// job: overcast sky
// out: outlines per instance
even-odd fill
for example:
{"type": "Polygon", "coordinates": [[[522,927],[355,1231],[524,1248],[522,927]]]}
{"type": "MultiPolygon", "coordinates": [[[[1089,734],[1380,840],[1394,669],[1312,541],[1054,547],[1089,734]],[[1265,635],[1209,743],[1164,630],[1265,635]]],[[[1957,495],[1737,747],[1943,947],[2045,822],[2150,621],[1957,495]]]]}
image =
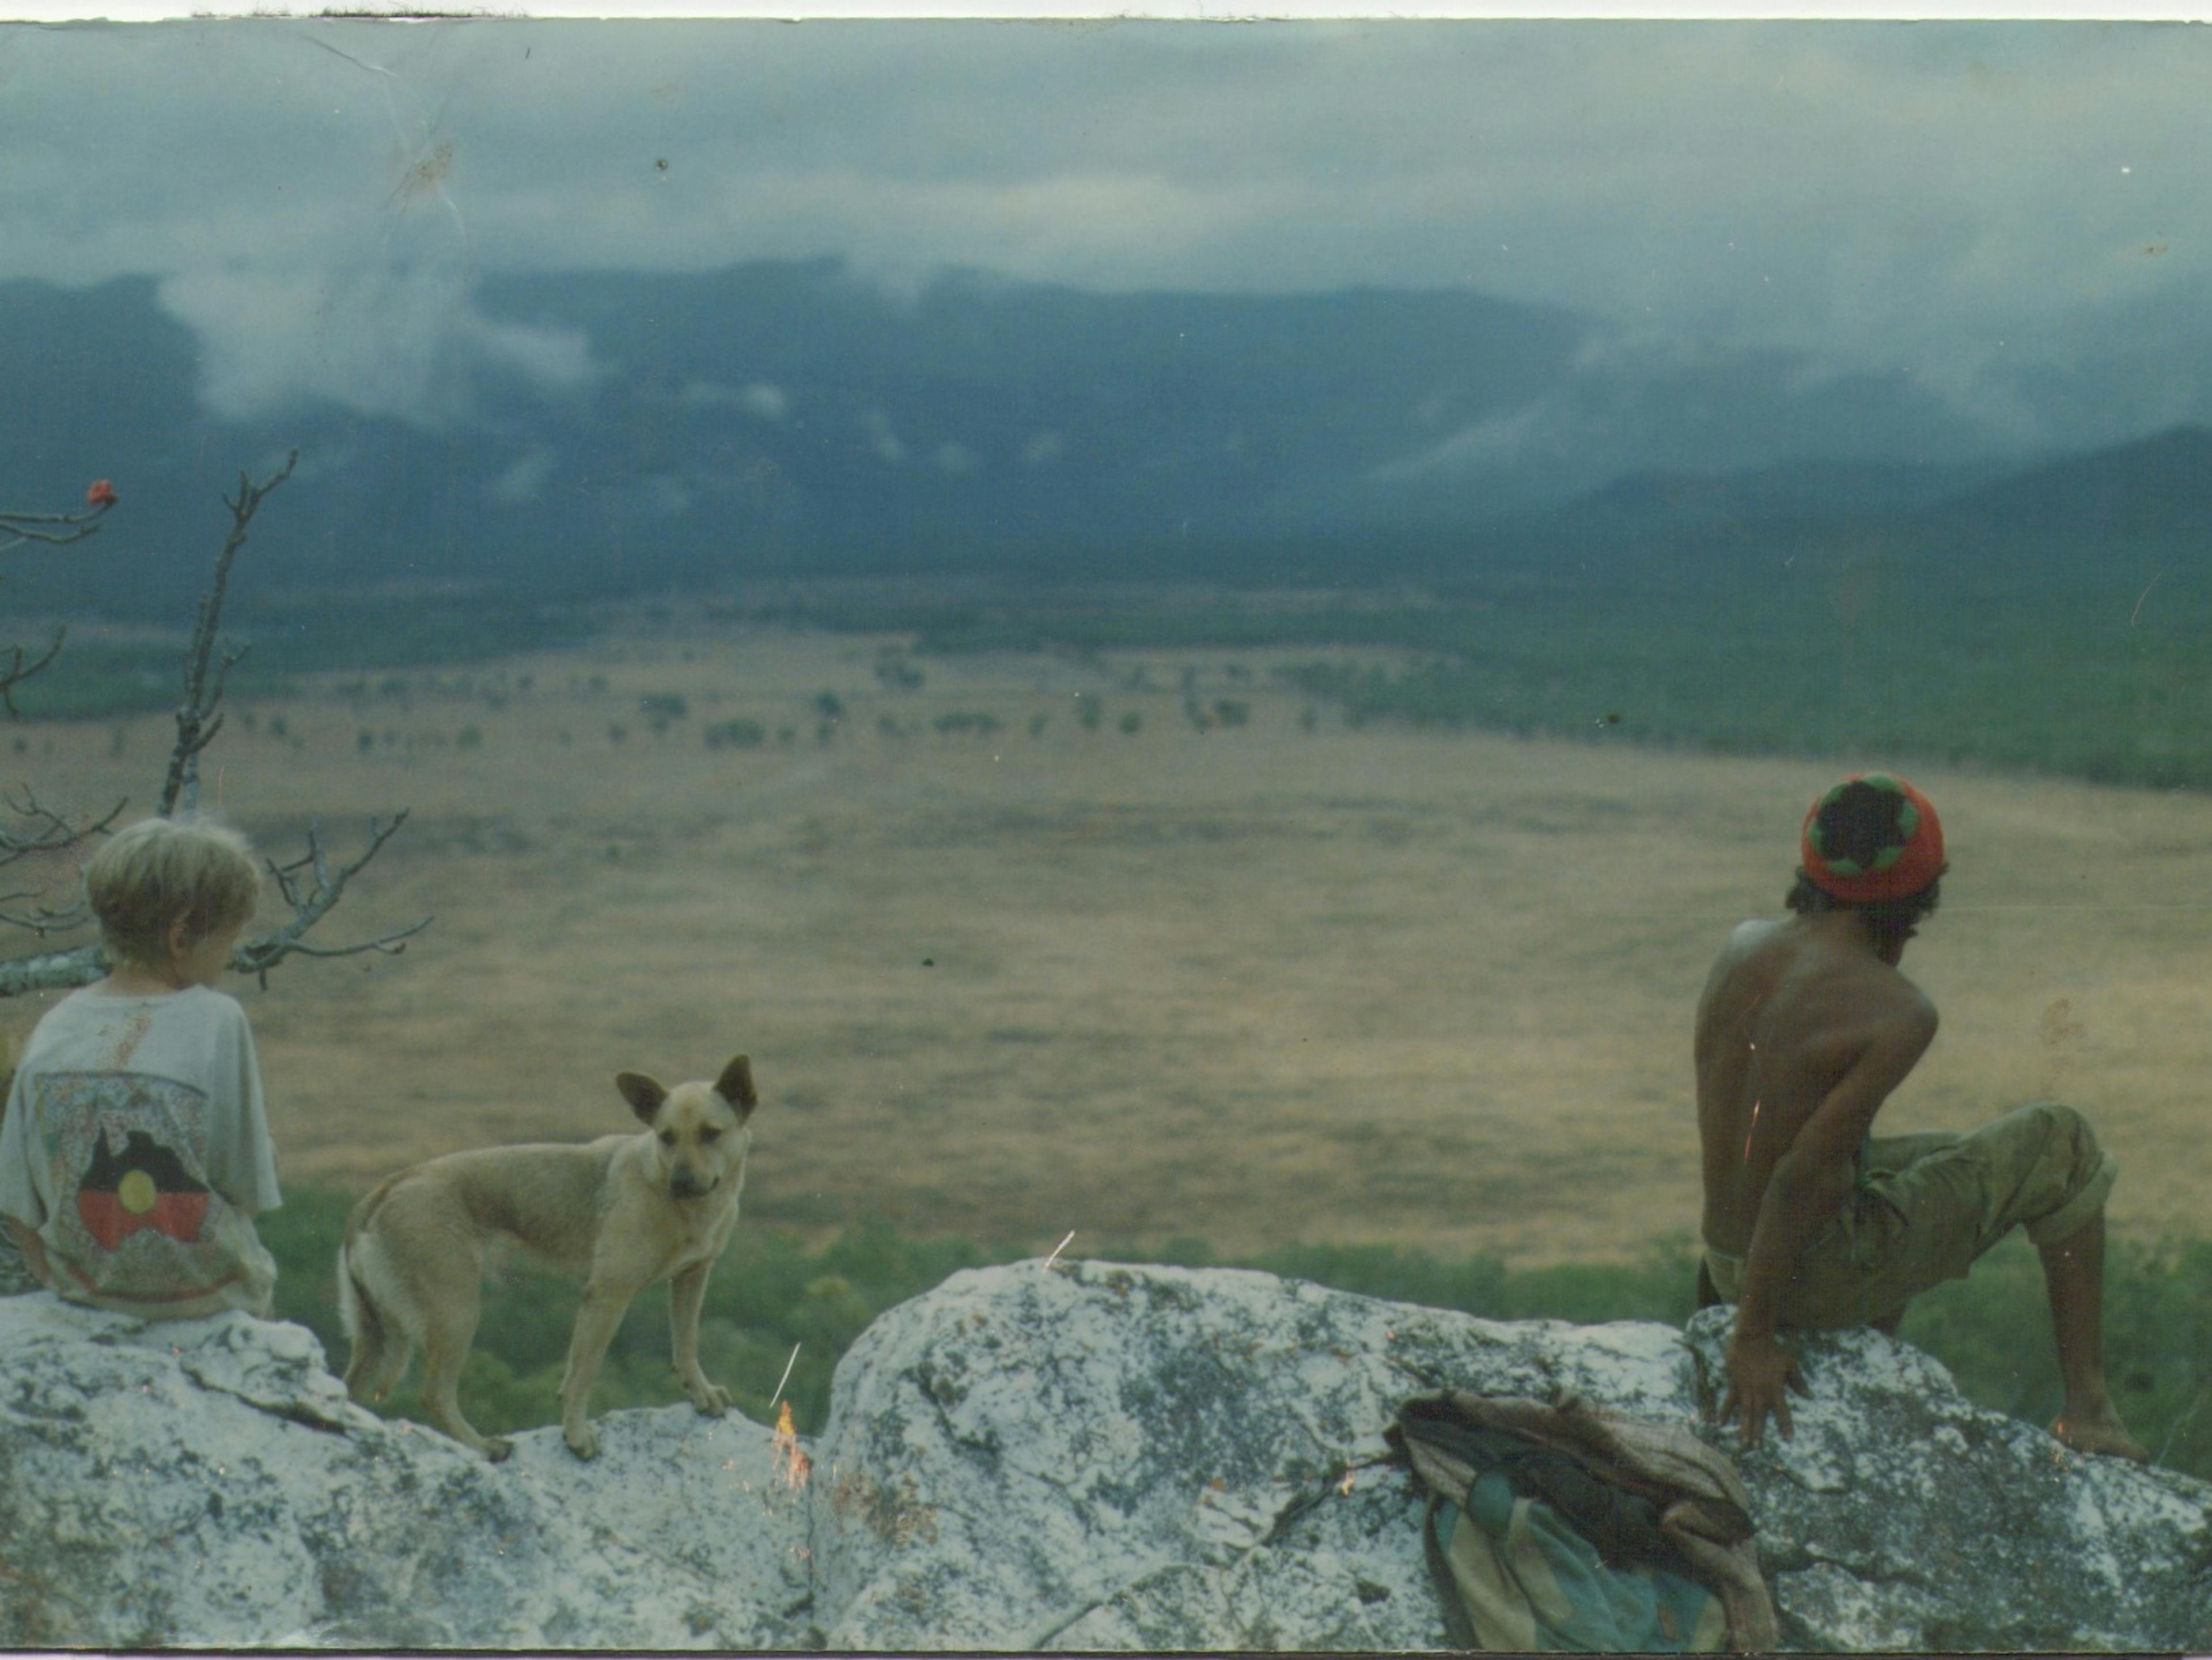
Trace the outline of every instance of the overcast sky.
{"type": "Polygon", "coordinates": [[[2104,426],[2125,433],[2204,413],[2197,371],[2212,287],[2212,33],[2170,25],[1702,23],[599,23],[542,21],[400,25],[314,21],[0,27],[0,276],[82,284],[143,272],[206,346],[209,401],[240,413],[303,390],[404,414],[441,357],[492,357],[554,386],[592,374],[589,341],[485,315],[472,295],[483,273],[549,270],[702,270],[759,258],[836,254],[896,290],[952,265],[1107,289],[1322,290],[1350,284],[1450,288],[1587,309],[1613,325],[1607,350],[1670,357],[1761,344],[1807,353],[1808,371],[1908,374],[2021,442],[2064,437],[2025,392],[2043,370],[2112,365],[2104,426]]]}

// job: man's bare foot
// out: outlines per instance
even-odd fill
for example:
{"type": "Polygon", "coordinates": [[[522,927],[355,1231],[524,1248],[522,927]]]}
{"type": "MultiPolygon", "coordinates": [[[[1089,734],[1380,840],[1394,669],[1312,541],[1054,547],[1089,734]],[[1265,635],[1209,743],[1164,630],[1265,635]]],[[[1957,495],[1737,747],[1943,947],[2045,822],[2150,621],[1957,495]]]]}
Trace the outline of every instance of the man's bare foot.
{"type": "Polygon", "coordinates": [[[2149,1462],[2148,1453],[2130,1436],[2114,1412],[2108,1408],[2102,1412],[2064,1415],[2052,1422],[2050,1432],[2063,1444],[2077,1451],[2115,1456],[2139,1462],[2149,1462]]]}

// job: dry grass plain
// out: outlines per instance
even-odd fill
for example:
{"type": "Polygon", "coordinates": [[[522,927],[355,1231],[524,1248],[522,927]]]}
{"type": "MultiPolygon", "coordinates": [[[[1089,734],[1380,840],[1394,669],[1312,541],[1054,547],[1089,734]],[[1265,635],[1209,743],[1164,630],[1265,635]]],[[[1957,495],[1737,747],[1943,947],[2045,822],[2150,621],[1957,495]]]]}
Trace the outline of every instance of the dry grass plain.
{"type": "MultiPolygon", "coordinates": [[[[346,851],[374,812],[413,816],[319,936],[331,944],[428,912],[437,920],[405,956],[286,964],[265,992],[246,985],[285,1175],[357,1185],[431,1152],[501,1140],[580,1139],[627,1127],[617,1070],[696,1078],[748,1049],[762,1086],[748,1214],[809,1230],[879,1215],[909,1229],[1089,1250],[1194,1235],[1225,1251],[1324,1239],[1498,1252],[1518,1262],[1622,1256],[1695,1225],[1696,1184],[1687,1025],[1709,957],[1736,919],[1779,908],[1802,806],[1838,763],[1710,757],[1610,745],[1346,727],[1273,682],[1267,651],[921,660],[922,687],[888,691],[873,669],[883,640],[644,620],[601,645],[489,665],[307,684],[288,702],[242,705],[210,757],[203,800],[288,856],[311,817],[346,851]],[[1249,722],[1197,732],[1182,712],[1186,668],[1201,700],[1243,699],[1249,722]],[[742,715],[769,729],[763,748],[709,748],[703,728],[742,715]],[[830,742],[817,741],[814,699],[829,690],[848,711],[830,742]],[[992,714],[997,733],[940,734],[937,715],[992,714]],[[679,696],[689,711],[655,736],[640,705],[679,696]],[[1097,731],[1079,723],[1079,694],[1104,706],[1097,731]]],[[[2212,800],[1913,768],[1944,812],[1954,865],[1944,907],[1905,961],[1945,1016],[1934,1050],[1885,1114],[1886,1128],[1956,1128],[2039,1094],[2082,1105],[2123,1163],[2113,1224],[2138,1237],[2197,1228],[2212,1163],[2204,1132],[2212,1049],[2212,800]]],[[[29,726],[4,762],[49,799],[153,800],[169,721],[29,726]]],[[[4,1012],[19,1034],[37,1015],[30,1000],[4,1012]]]]}

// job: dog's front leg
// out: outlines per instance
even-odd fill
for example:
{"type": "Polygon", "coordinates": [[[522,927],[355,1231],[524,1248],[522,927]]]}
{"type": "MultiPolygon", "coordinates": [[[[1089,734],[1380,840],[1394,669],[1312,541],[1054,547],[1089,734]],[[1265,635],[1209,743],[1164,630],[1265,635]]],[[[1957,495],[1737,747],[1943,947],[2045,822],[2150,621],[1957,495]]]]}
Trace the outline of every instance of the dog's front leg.
{"type": "Polygon", "coordinates": [[[731,1403],[730,1391],[708,1381],[699,1365],[697,1355],[697,1328],[711,1262],[702,1262],[677,1273],[670,1281],[672,1366],[678,1379],[693,1404],[703,1414],[720,1416],[731,1403]]]}
{"type": "Polygon", "coordinates": [[[559,1393],[562,1410],[562,1423],[565,1443],[578,1457],[589,1459],[599,1451],[598,1437],[586,1418],[589,1395],[605,1356],[634,1292],[631,1287],[615,1288],[595,1280],[586,1286],[575,1323],[567,1367],[559,1393]]]}

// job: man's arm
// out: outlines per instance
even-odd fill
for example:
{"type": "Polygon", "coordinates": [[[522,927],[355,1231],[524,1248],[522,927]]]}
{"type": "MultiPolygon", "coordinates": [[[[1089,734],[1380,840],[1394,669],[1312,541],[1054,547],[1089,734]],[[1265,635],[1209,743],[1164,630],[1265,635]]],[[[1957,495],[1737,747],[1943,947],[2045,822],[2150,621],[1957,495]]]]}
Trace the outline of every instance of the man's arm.
{"type": "Polygon", "coordinates": [[[1936,1030],[1936,1012],[1923,999],[1881,1022],[1778,1160],[1765,1188],[1748,1250],[1727,1363],[1729,1384],[1721,1418],[1741,1414],[1741,1444],[1753,1444],[1771,1414],[1785,1439],[1793,1431],[1786,1396],[1796,1364],[1776,1335],[1782,1298],[1798,1258],[1840,1210],[1853,1187],[1856,1155],[1880,1107],[1923,1056],[1936,1030]]]}

